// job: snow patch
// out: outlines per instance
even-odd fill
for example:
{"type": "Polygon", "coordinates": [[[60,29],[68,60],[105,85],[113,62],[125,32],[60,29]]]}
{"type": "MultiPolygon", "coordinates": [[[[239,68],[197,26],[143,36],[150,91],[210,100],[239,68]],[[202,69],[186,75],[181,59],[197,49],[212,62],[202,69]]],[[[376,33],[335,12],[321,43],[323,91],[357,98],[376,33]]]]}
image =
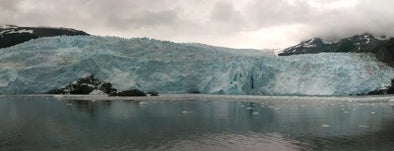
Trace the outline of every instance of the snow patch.
{"type": "Polygon", "coordinates": [[[307,48],[311,48],[316,47],[315,41],[318,39],[314,38],[309,41],[303,44],[303,47],[307,48]]]}
{"type": "Polygon", "coordinates": [[[100,90],[93,90],[93,91],[88,94],[90,95],[108,95],[106,93],[100,90]]]}
{"type": "Polygon", "coordinates": [[[17,28],[17,26],[12,25],[0,24],[0,28],[4,29],[9,28],[17,28]]]}
{"type": "Polygon", "coordinates": [[[7,34],[24,33],[33,33],[33,30],[19,29],[19,30],[16,28],[7,28],[0,31],[1,36],[2,35],[7,34]]]}
{"type": "Polygon", "coordinates": [[[15,30],[8,33],[33,33],[33,30],[30,30],[22,29],[20,30],[15,30]]]}
{"type": "Polygon", "coordinates": [[[364,35],[364,37],[366,40],[365,44],[369,44],[371,39],[370,40],[370,36],[368,35],[364,35]]]}

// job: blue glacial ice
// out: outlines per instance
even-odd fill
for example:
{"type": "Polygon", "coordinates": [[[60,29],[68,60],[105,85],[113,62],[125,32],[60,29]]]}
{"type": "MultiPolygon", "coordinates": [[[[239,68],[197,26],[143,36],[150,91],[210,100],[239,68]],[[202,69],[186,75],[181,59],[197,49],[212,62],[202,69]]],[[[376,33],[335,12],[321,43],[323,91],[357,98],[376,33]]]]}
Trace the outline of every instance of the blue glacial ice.
{"type": "Polygon", "coordinates": [[[164,41],[152,40],[145,38],[126,39],[113,37],[81,36],[68,37],[64,36],[37,39],[18,45],[0,50],[0,94],[20,94],[43,93],[55,88],[61,87],[76,79],[84,77],[91,73],[100,79],[112,83],[114,87],[123,90],[135,88],[145,91],[155,91],[159,93],[187,93],[196,92],[212,94],[259,95],[347,95],[363,93],[390,85],[394,72],[392,68],[378,61],[373,54],[331,53],[312,54],[280,57],[262,51],[224,48],[197,44],[181,44],[164,41]]]}

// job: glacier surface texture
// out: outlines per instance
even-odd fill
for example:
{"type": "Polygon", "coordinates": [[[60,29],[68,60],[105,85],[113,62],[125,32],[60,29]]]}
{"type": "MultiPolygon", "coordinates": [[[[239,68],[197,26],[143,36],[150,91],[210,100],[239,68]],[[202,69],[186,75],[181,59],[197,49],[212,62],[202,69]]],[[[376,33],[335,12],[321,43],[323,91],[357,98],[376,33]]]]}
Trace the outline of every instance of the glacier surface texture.
{"type": "Polygon", "coordinates": [[[312,54],[280,57],[260,51],[252,50],[232,49],[195,44],[180,44],[143,38],[127,39],[111,37],[81,36],[68,37],[64,36],[37,39],[5,49],[0,49],[0,94],[25,94],[44,93],[49,90],[61,87],[76,79],[84,77],[92,73],[99,79],[112,83],[114,87],[120,90],[136,88],[146,92],[153,91],[160,93],[195,93],[249,95],[350,95],[364,93],[390,85],[394,72],[392,68],[378,61],[373,54],[331,53],[312,54]]]}

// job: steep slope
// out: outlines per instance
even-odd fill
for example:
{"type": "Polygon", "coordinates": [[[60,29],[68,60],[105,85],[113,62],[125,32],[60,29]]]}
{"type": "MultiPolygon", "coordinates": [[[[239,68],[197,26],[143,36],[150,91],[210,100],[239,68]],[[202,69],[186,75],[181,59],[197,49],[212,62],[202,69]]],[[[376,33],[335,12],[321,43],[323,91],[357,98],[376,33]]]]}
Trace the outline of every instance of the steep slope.
{"type": "Polygon", "coordinates": [[[25,42],[29,40],[34,39],[41,37],[49,37],[65,35],[66,36],[87,35],[89,35],[88,34],[82,31],[80,31],[68,28],[63,28],[41,27],[20,27],[12,25],[1,25],[0,28],[0,48],[4,48],[12,46],[25,42]]]}
{"type": "Polygon", "coordinates": [[[378,59],[379,60],[386,63],[391,66],[394,67],[394,38],[390,38],[392,39],[385,41],[385,42],[379,49],[376,53],[376,56],[378,59]]]}
{"type": "Polygon", "coordinates": [[[255,50],[241,50],[191,44],[180,44],[169,42],[146,39],[126,39],[110,37],[82,36],[65,36],[61,37],[53,37],[41,38],[8,48],[2,49],[0,53],[0,94],[12,94],[43,93],[53,89],[65,86],[72,81],[93,73],[97,78],[112,83],[119,91],[136,88],[145,92],[174,93],[242,94],[255,95],[349,95],[366,93],[390,85],[394,74],[394,69],[376,60],[375,55],[362,53],[358,54],[332,54],[328,53],[311,55],[300,55],[281,57],[255,50]]]}

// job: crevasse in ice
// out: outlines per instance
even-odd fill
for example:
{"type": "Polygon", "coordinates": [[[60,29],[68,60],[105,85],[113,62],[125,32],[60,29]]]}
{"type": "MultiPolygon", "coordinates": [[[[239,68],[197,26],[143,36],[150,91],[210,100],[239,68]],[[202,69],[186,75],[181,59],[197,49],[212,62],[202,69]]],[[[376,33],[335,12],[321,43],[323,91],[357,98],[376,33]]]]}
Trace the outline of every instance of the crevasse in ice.
{"type": "Polygon", "coordinates": [[[394,72],[392,68],[376,60],[373,54],[331,53],[314,54],[280,57],[260,51],[231,49],[197,44],[181,44],[144,38],[126,39],[111,37],[83,36],[75,36],[73,37],[56,37],[36,39],[16,46],[0,50],[0,94],[16,94],[43,93],[49,90],[67,85],[71,81],[85,76],[91,73],[96,75],[99,79],[110,82],[119,90],[135,88],[145,91],[155,91],[159,93],[193,93],[259,95],[346,95],[363,93],[389,85],[394,72]]]}

